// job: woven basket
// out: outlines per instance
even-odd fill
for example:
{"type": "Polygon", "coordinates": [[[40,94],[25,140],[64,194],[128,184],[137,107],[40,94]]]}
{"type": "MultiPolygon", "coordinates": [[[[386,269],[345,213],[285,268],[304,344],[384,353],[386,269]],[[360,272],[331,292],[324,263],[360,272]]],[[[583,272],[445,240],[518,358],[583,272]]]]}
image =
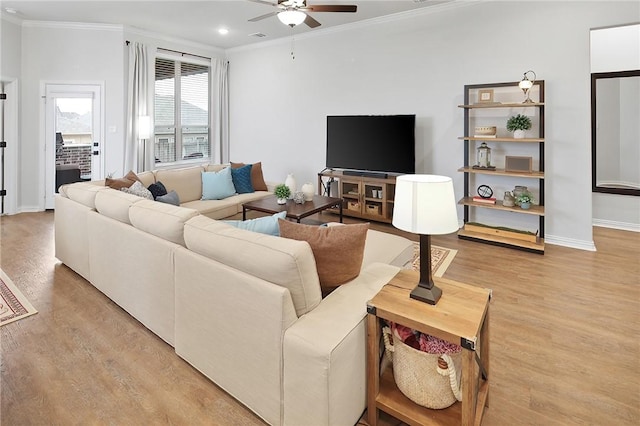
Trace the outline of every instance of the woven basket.
{"type": "Polygon", "coordinates": [[[386,326],[383,333],[385,342],[386,354],[392,361],[395,382],[401,392],[408,398],[417,404],[432,409],[441,409],[449,407],[457,400],[461,400],[460,387],[460,375],[455,372],[460,372],[461,364],[461,352],[446,355],[432,354],[417,350],[403,343],[399,338],[395,338],[392,346],[388,336],[392,333],[386,326]],[[448,364],[445,359],[453,363],[455,367],[450,370],[448,364]],[[453,389],[454,385],[458,395],[454,394],[453,389]]]}

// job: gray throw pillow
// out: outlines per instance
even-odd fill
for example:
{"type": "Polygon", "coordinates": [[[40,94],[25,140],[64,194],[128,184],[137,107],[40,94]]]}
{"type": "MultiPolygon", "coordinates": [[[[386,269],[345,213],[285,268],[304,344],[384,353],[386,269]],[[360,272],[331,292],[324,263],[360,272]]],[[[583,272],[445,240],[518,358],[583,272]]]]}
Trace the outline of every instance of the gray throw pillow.
{"type": "Polygon", "coordinates": [[[156,198],[156,202],[157,201],[178,206],[180,205],[180,202],[179,197],[175,190],[171,190],[165,195],[159,196],[156,198]]]}

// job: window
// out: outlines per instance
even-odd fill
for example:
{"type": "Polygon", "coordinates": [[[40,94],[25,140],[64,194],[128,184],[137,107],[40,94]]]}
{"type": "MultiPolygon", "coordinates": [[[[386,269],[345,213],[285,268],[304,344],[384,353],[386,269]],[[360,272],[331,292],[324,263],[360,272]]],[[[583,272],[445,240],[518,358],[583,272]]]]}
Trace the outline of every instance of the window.
{"type": "Polygon", "coordinates": [[[209,158],[210,153],[209,82],[210,66],[203,61],[184,59],[173,59],[169,57],[157,56],[155,66],[155,111],[154,115],[155,127],[155,152],[156,162],[176,162],[193,159],[209,158]]]}

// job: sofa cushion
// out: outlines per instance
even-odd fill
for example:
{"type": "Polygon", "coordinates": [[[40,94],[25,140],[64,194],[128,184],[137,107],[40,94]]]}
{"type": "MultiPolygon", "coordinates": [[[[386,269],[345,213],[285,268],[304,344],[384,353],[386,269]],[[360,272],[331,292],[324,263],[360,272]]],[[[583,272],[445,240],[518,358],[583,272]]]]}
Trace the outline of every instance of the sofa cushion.
{"type": "Polygon", "coordinates": [[[131,224],[129,217],[129,208],[134,204],[144,200],[136,195],[129,194],[119,190],[108,188],[107,190],[99,192],[96,196],[95,205],[98,212],[107,217],[117,220],[126,224],[131,224]]]}
{"type": "Polygon", "coordinates": [[[138,179],[146,188],[155,182],[155,176],[154,171],[147,171],[138,173],[137,174],[138,179]]]}
{"type": "Polygon", "coordinates": [[[160,169],[155,172],[156,181],[161,181],[168,191],[175,190],[177,193],[182,203],[202,199],[202,183],[201,174],[204,168],[199,165],[194,167],[175,169],[160,169]]]}
{"type": "Polygon", "coordinates": [[[278,219],[286,219],[286,210],[275,214],[271,216],[267,216],[248,220],[236,220],[222,221],[238,228],[254,232],[270,235],[279,236],[279,232],[278,219]]]}
{"type": "Polygon", "coordinates": [[[361,269],[367,232],[369,227],[369,223],[328,227],[307,225],[287,221],[279,219],[280,235],[285,238],[306,241],[310,244],[316,261],[318,273],[323,290],[329,290],[347,282],[358,276],[361,269]]]}
{"type": "Polygon", "coordinates": [[[120,178],[113,178],[107,177],[105,180],[105,186],[118,190],[122,188],[127,188],[133,185],[133,182],[140,181],[136,174],[131,170],[124,177],[120,178]]]}
{"type": "Polygon", "coordinates": [[[217,172],[201,172],[202,184],[202,200],[218,200],[227,198],[235,194],[236,192],[233,182],[231,173],[231,169],[227,167],[217,172]]]}
{"type": "Polygon", "coordinates": [[[253,193],[254,191],[251,180],[251,173],[252,165],[248,165],[238,168],[230,168],[234,187],[236,192],[240,194],[245,193],[253,193]]]}
{"type": "Polygon", "coordinates": [[[321,300],[321,293],[315,261],[310,246],[306,242],[260,234],[237,228],[222,222],[202,216],[198,216],[189,220],[184,226],[184,236],[187,248],[199,254],[254,276],[287,288],[289,291],[298,316],[305,314],[317,306],[321,300]]]}
{"type": "Polygon", "coordinates": [[[109,189],[108,187],[95,185],[88,182],[80,182],[76,183],[61,186],[59,190],[60,194],[72,200],[92,209],[95,209],[95,197],[98,192],[109,189]]]}
{"type": "Polygon", "coordinates": [[[180,200],[178,195],[175,190],[171,190],[168,194],[161,195],[156,198],[156,201],[173,205],[178,206],[180,205],[180,200]]]}
{"type": "MultiPolygon", "coordinates": [[[[263,170],[262,172],[261,162],[252,164],[251,173],[252,186],[255,191],[268,191],[268,189],[263,176],[263,170]]],[[[235,163],[231,162],[231,168],[239,168],[245,166],[245,163],[235,163]]]]}
{"type": "Polygon", "coordinates": [[[184,246],[185,242],[183,234],[184,224],[190,219],[198,215],[197,211],[169,204],[156,202],[149,200],[142,200],[129,208],[129,218],[133,226],[143,231],[164,239],[184,246]]]}

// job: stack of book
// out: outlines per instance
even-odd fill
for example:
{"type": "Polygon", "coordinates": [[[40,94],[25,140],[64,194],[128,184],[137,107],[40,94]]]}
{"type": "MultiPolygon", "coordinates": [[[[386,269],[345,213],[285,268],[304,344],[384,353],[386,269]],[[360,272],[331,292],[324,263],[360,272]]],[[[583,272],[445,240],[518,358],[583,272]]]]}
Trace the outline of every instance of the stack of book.
{"type": "Polygon", "coordinates": [[[473,202],[483,203],[488,204],[495,204],[496,202],[496,198],[492,197],[488,198],[484,198],[479,196],[473,196],[473,202]]]}

